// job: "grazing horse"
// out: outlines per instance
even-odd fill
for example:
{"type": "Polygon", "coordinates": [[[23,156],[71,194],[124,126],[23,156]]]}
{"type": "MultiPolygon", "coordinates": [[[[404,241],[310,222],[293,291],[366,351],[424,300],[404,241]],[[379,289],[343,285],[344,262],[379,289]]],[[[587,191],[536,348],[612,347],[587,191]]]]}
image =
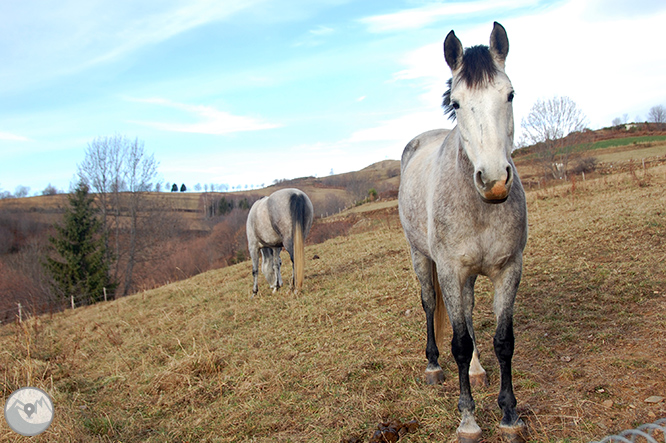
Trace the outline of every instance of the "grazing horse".
{"type": "Polygon", "coordinates": [[[523,251],[527,238],[527,215],[525,194],[510,155],[513,148],[514,126],[512,103],[514,90],[504,68],[509,46],[505,29],[495,22],[488,46],[477,46],[465,49],[452,30],[443,42],[445,59],[452,72],[449,91],[444,94],[444,106],[458,123],[452,131],[434,130],[417,136],[406,145],[401,160],[401,182],[399,190],[399,210],[401,222],[411,249],[413,266],[421,286],[421,298],[427,321],[426,380],[430,383],[443,382],[444,374],[438,362],[439,352],[435,335],[445,327],[441,319],[447,311],[453,333],[451,349],[458,367],[460,390],[458,407],[462,421],[456,432],[460,442],[477,442],[481,437],[481,430],[474,418],[475,404],[471,394],[470,380],[485,383],[485,372],[479,363],[472,321],[475,282],[478,275],[488,276],[494,285],[494,307],[497,323],[493,344],[500,368],[501,379],[498,403],[503,412],[500,429],[510,441],[522,441],[524,426],[516,411],[516,401],[513,391],[511,363],[514,350],[513,307],[521,276],[523,251]]]}
{"type": "Polygon", "coordinates": [[[304,276],[304,241],[308,234],[313,222],[313,206],[307,195],[298,189],[286,188],[277,191],[270,195],[255,202],[249,211],[246,228],[249,250],[252,259],[253,295],[258,293],[258,272],[259,256],[261,252],[263,273],[274,292],[282,286],[280,253],[283,246],[289,253],[293,267],[293,273],[291,285],[295,292],[301,290],[304,276]]]}

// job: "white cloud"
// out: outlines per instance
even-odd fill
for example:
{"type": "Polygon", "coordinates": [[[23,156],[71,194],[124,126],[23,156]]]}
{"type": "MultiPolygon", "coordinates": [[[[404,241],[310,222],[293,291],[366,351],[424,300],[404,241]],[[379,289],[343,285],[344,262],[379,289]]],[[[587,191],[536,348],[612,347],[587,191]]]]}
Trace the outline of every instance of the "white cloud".
{"type": "Polygon", "coordinates": [[[26,0],[14,5],[8,5],[0,16],[0,41],[6,44],[0,45],[0,57],[5,68],[0,76],[2,83],[14,84],[39,81],[43,78],[74,74],[99,64],[112,61],[144,47],[156,44],[204,24],[224,20],[265,0],[194,0],[187,2],[170,1],[156,2],[85,2],[66,0],[45,5],[40,1],[26,0]]]}
{"type": "Polygon", "coordinates": [[[348,144],[380,141],[393,142],[403,146],[418,134],[432,129],[445,127],[446,123],[446,118],[441,110],[437,113],[437,109],[411,113],[392,119],[383,121],[377,126],[356,131],[346,140],[348,144]]]}
{"type": "Polygon", "coordinates": [[[144,46],[161,42],[181,33],[205,24],[225,19],[240,11],[252,6],[258,1],[242,0],[229,0],[225,1],[207,0],[186,2],[186,6],[168,9],[162,12],[147,15],[139,19],[129,20],[119,29],[110,29],[106,32],[115,37],[114,41],[118,42],[114,47],[110,48],[101,55],[89,61],[90,64],[98,63],[118,56],[144,46]]]}
{"type": "Polygon", "coordinates": [[[538,0],[483,0],[470,2],[435,3],[416,8],[408,9],[393,13],[366,17],[359,21],[368,26],[368,31],[378,33],[382,32],[403,31],[409,29],[418,29],[445,18],[449,19],[453,17],[498,11],[505,13],[507,10],[521,8],[537,4],[538,0]]]}
{"type": "MultiPolygon", "coordinates": [[[[651,106],[666,102],[666,85],[659,77],[666,69],[666,53],[655,50],[654,42],[659,41],[662,25],[666,17],[666,7],[654,7],[654,13],[637,20],[634,16],[620,17],[602,21],[591,14],[591,8],[600,8],[603,0],[591,0],[580,2],[576,0],[532,10],[528,13],[501,20],[507,31],[511,46],[507,62],[507,72],[516,90],[514,105],[516,132],[520,133],[520,123],[536,100],[565,95],[574,100],[589,118],[591,129],[610,125],[612,118],[628,113],[632,119],[636,115],[644,115],[651,106]]],[[[395,82],[414,82],[421,90],[420,101],[435,106],[446,88],[445,83],[451,74],[443,59],[442,42],[438,41],[412,50],[400,58],[402,69],[392,74],[395,82]]],[[[487,43],[492,28],[490,23],[481,23],[455,30],[465,47],[487,43]]],[[[651,0],[639,0],[644,3],[651,0]]]]}
{"type": "Polygon", "coordinates": [[[32,141],[28,138],[23,136],[10,133],[6,132],[1,132],[0,130],[0,140],[13,141],[22,141],[20,142],[32,141]]]}
{"type": "Polygon", "coordinates": [[[334,31],[334,29],[326,26],[321,25],[313,29],[310,30],[309,33],[317,36],[326,35],[332,34],[334,31]]]}
{"type": "Polygon", "coordinates": [[[251,117],[234,115],[227,112],[218,110],[211,106],[183,104],[160,98],[155,98],[151,99],[128,99],[131,101],[142,103],[151,104],[183,111],[191,116],[195,116],[199,121],[194,123],[177,123],[165,122],[133,121],[131,122],[164,131],[193,133],[219,135],[237,132],[253,131],[271,129],[279,127],[282,125],[267,122],[251,117]]]}

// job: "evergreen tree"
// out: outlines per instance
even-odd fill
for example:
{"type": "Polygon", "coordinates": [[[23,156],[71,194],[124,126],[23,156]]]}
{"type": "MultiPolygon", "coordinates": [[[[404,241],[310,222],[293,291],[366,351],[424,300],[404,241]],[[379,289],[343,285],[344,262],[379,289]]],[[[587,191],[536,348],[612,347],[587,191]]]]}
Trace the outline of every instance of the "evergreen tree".
{"type": "Polygon", "coordinates": [[[56,292],[66,299],[73,295],[76,303],[93,303],[104,299],[103,287],[112,293],[116,286],[109,277],[109,264],[105,259],[105,244],[100,221],[96,216],[97,211],[94,205],[94,198],[89,193],[88,187],[81,182],[69,197],[69,206],[65,212],[62,225],[55,225],[56,234],[49,239],[53,250],[57,253],[58,259],[47,257],[45,264],[46,271],[51,275],[56,292]]]}
{"type": "Polygon", "coordinates": [[[186,192],[187,188],[185,184],[182,184],[180,188],[180,192],[186,192]]]}
{"type": "Polygon", "coordinates": [[[178,187],[176,183],[174,183],[171,188],[171,192],[178,192],[178,187]]]}
{"type": "Polygon", "coordinates": [[[245,210],[249,210],[251,206],[250,202],[248,200],[246,196],[245,198],[244,198],[238,202],[238,208],[245,210]]]}

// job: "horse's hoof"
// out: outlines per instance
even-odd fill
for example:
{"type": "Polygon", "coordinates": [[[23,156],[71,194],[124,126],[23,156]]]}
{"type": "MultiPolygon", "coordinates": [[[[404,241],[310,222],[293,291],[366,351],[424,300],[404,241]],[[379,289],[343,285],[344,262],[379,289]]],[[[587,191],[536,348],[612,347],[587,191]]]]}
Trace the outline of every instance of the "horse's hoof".
{"type": "Polygon", "coordinates": [[[469,374],[470,382],[471,386],[474,387],[485,387],[489,385],[488,379],[485,371],[481,373],[471,374],[469,374]]]}
{"type": "Polygon", "coordinates": [[[425,370],[425,380],[427,384],[432,385],[440,384],[444,383],[445,379],[444,373],[442,369],[438,369],[434,370],[425,370]]]}
{"type": "Polygon", "coordinates": [[[482,437],[482,433],[480,429],[477,431],[468,432],[458,429],[456,433],[458,443],[479,443],[482,437]]]}
{"type": "Polygon", "coordinates": [[[500,424],[499,428],[502,435],[504,441],[508,443],[525,443],[527,440],[527,428],[525,424],[519,419],[516,424],[509,426],[500,424]]]}

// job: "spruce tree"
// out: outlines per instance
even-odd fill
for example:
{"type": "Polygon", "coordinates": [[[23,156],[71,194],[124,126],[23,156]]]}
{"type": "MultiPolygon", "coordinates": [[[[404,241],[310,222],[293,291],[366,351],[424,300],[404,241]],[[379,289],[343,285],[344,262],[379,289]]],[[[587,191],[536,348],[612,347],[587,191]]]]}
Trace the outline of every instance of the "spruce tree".
{"type": "Polygon", "coordinates": [[[47,257],[45,264],[46,269],[53,279],[54,290],[66,300],[72,295],[77,303],[93,303],[104,299],[104,287],[109,292],[113,292],[116,286],[109,277],[109,264],[106,260],[105,245],[101,223],[96,215],[97,211],[94,205],[94,199],[86,185],[80,182],[73,194],[69,194],[69,206],[65,212],[62,225],[55,225],[55,235],[49,238],[50,243],[58,258],[47,257]]]}

